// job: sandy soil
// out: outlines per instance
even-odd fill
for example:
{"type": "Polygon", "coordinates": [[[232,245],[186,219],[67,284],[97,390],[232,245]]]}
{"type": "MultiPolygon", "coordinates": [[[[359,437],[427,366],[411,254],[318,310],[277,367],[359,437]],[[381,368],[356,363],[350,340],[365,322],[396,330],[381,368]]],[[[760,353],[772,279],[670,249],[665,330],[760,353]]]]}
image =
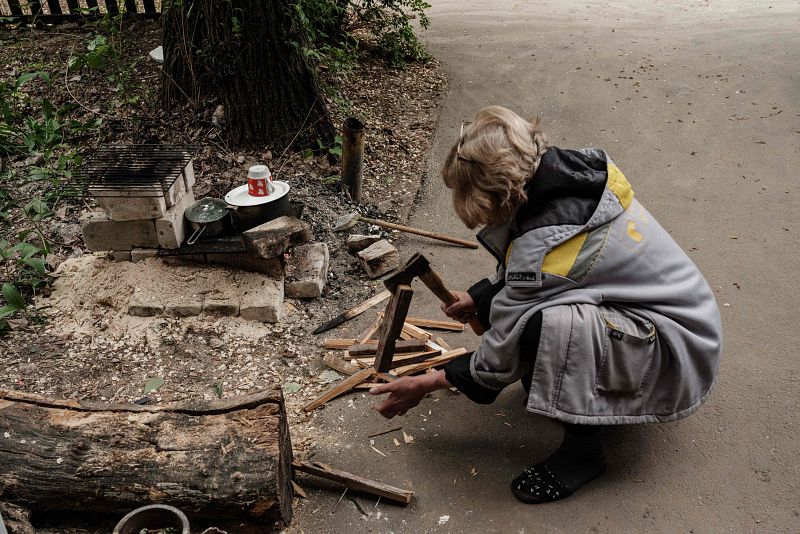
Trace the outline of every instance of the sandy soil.
{"type": "MultiPolygon", "coordinates": [[[[540,115],[553,143],[565,147],[599,146],[606,149],[632,182],[638,197],[697,262],[717,294],[725,327],[725,354],[717,386],[710,401],[689,419],[673,424],[614,428],[606,432],[607,474],[564,502],[538,507],[521,505],[513,499],[507,484],[522,468],[546,457],[562,437],[558,425],[522,411],[522,388],[510,387],[492,406],[480,407],[447,392],[437,393],[403,418],[386,422],[370,409],[374,401],[359,395],[334,402],[322,411],[318,423],[330,437],[316,452],[320,460],[417,491],[415,503],[404,509],[358,497],[365,515],[346,499],[330,514],[341,493],[311,489],[311,499],[298,505],[294,532],[796,532],[800,523],[800,450],[797,446],[800,389],[798,357],[800,292],[796,285],[800,229],[797,208],[800,196],[795,169],[800,162],[798,65],[800,10],[796,1],[679,1],[668,3],[621,1],[462,2],[438,0],[431,11],[432,29],[426,35],[432,52],[446,64],[451,86],[429,164],[433,176],[458,133],[459,124],[484,104],[502,104],[528,115],[540,115]],[[393,444],[396,433],[369,439],[369,434],[399,426],[416,438],[412,443],[393,444]]],[[[492,272],[489,254],[435,246],[409,238],[406,246],[422,248],[455,289],[492,272]]],[[[469,236],[451,212],[448,193],[437,180],[430,181],[411,222],[469,236]]],[[[433,316],[435,300],[419,290],[413,312],[433,316]]],[[[463,342],[472,347],[476,340],[465,333],[463,342]]]]}

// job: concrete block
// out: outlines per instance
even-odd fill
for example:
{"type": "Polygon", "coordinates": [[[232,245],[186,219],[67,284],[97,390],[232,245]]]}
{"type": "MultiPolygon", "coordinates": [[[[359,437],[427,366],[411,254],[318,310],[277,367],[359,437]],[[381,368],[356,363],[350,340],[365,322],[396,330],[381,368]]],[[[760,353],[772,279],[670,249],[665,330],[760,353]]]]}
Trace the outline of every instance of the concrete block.
{"type": "Polygon", "coordinates": [[[149,248],[137,248],[130,251],[131,259],[132,262],[137,262],[142,261],[148,258],[152,258],[157,256],[157,249],[149,248]]]}
{"type": "Polygon", "coordinates": [[[184,212],[195,200],[193,193],[189,191],[183,194],[176,204],[167,210],[164,216],[155,220],[155,228],[160,248],[171,249],[179,248],[186,236],[186,232],[189,226],[184,216],[184,212]]]}
{"type": "Polygon", "coordinates": [[[326,243],[311,243],[293,248],[290,256],[287,260],[286,269],[285,292],[287,297],[296,298],[316,298],[320,297],[326,282],[329,263],[329,251],[326,243]]]}
{"type": "MultiPolygon", "coordinates": [[[[182,174],[177,176],[173,183],[164,195],[166,206],[168,209],[178,204],[185,195],[187,191],[184,178],[183,180],[182,174]]],[[[162,185],[166,185],[167,181],[162,185]]]]}
{"type": "Polygon", "coordinates": [[[283,313],[284,283],[283,280],[277,280],[267,277],[261,277],[260,283],[252,284],[242,298],[240,308],[240,316],[244,319],[273,323],[281,321],[283,313]]]}
{"type": "Polygon", "coordinates": [[[193,191],[193,187],[196,182],[196,178],[193,169],[193,163],[191,160],[184,169],[182,175],[185,185],[186,191],[193,191]]]}
{"type": "Polygon", "coordinates": [[[385,240],[381,240],[360,251],[357,255],[362,266],[370,278],[377,278],[397,268],[399,263],[399,253],[395,247],[385,240]]]}
{"type": "Polygon", "coordinates": [[[243,252],[241,253],[207,253],[205,256],[208,263],[217,264],[233,267],[244,270],[266,274],[275,279],[282,279],[284,275],[284,268],[282,256],[271,258],[258,258],[243,252]]]}
{"type": "Polygon", "coordinates": [[[347,240],[347,249],[349,253],[354,255],[358,252],[366,248],[376,242],[382,239],[380,235],[367,235],[351,234],[347,240]]]}
{"type": "Polygon", "coordinates": [[[109,253],[113,261],[132,261],[132,256],[130,250],[122,250],[118,251],[113,251],[109,253]]]}
{"type": "Polygon", "coordinates": [[[129,302],[128,310],[128,314],[132,316],[147,317],[159,315],[164,312],[164,305],[156,296],[140,291],[135,291],[129,302]]]}
{"type": "Polygon", "coordinates": [[[108,218],[113,221],[135,221],[147,219],[155,219],[163,216],[167,209],[166,199],[162,196],[152,197],[115,196],[113,197],[96,197],[95,199],[108,218]]]}
{"type": "Polygon", "coordinates": [[[180,317],[184,317],[200,315],[203,310],[203,295],[190,295],[186,296],[180,295],[170,297],[165,303],[164,308],[165,315],[180,317]]]}
{"type": "Polygon", "coordinates": [[[243,242],[247,251],[254,256],[262,258],[272,258],[282,254],[291,247],[310,241],[312,234],[309,226],[305,222],[293,217],[283,216],[243,232],[243,242]]]}
{"type": "Polygon", "coordinates": [[[112,221],[102,212],[90,212],[82,216],[80,222],[84,242],[89,250],[94,251],[130,250],[136,248],[158,248],[158,240],[156,235],[154,221],[150,219],[130,221],[112,221]]]}
{"type": "Polygon", "coordinates": [[[203,303],[202,312],[212,315],[227,316],[235,316],[239,315],[239,301],[232,299],[206,298],[203,303]]]}

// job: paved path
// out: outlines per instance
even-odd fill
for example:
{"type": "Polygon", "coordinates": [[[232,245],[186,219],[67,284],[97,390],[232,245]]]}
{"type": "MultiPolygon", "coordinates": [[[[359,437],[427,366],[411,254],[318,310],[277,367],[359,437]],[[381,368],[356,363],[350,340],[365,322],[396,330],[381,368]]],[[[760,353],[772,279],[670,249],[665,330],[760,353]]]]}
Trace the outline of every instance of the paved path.
{"type": "MultiPolygon", "coordinates": [[[[459,123],[487,103],[506,105],[525,115],[540,115],[553,144],[565,147],[600,146],[608,151],[632,183],[638,197],[696,261],[715,290],[721,306],[725,330],[725,354],[718,385],[711,401],[689,419],[673,424],[617,428],[607,432],[608,473],[567,501],[540,507],[524,506],[512,498],[507,484],[523,467],[544,458],[558,443],[561,431],[551,421],[523,412],[521,387],[510,387],[491,407],[472,405],[461,395],[439,392],[405,417],[386,422],[370,409],[373,399],[339,400],[322,411],[320,424],[329,435],[319,457],[354,471],[415,488],[416,503],[404,509],[360,498],[366,517],[346,498],[330,516],[338,495],[316,491],[313,499],[301,506],[295,528],[307,532],[797,532],[800,527],[799,362],[800,332],[800,179],[800,7],[796,1],[531,1],[433,1],[431,30],[424,35],[433,54],[445,63],[451,83],[430,161],[430,177],[412,223],[469,237],[451,210],[449,193],[440,183],[437,170],[458,133],[459,123]],[[408,445],[397,432],[369,440],[368,434],[400,425],[415,440],[408,445]]],[[[464,287],[492,270],[488,252],[469,252],[408,238],[404,251],[423,249],[453,288],[464,287]]],[[[414,303],[418,313],[434,317],[435,302],[420,289],[414,303]]],[[[476,338],[465,334],[461,342],[473,346],[476,338]]]]}

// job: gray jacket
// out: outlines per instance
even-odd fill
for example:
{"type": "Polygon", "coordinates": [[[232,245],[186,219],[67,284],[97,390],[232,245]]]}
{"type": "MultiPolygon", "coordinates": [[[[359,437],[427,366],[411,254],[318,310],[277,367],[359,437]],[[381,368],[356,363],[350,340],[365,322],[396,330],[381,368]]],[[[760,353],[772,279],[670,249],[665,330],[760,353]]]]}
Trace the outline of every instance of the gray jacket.
{"type": "Polygon", "coordinates": [[[541,310],[542,326],[527,407],[531,411],[575,424],[615,424],[670,421],[688,416],[708,397],[718,370],[722,343],[721,322],[714,295],[694,263],[635,198],[629,183],[605,152],[597,149],[563,150],[553,147],[545,154],[530,185],[529,200],[509,223],[484,228],[477,237],[498,260],[498,270],[493,282],[505,279],[505,285],[491,302],[490,329],[485,334],[469,365],[473,380],[485,388],[500,389],[517,380],[528,370],[519,352],[520,336],[528,319],[541,310]]]}

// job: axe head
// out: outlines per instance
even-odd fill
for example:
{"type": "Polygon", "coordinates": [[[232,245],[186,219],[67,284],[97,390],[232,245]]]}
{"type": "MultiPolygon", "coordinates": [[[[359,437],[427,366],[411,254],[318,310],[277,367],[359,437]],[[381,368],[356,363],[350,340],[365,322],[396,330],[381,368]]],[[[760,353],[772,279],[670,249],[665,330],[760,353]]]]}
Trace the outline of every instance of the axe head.
{"type": "Polygon", "coordinates": [[[398,285],[405,284],[410,284],[414,278],[429,271],[430,269],[430,264],[426,257],[419,253],[415,253],[403,266],[396,270],[384,280],[385,287],[391,291],[394,291],[398,285]]]}

